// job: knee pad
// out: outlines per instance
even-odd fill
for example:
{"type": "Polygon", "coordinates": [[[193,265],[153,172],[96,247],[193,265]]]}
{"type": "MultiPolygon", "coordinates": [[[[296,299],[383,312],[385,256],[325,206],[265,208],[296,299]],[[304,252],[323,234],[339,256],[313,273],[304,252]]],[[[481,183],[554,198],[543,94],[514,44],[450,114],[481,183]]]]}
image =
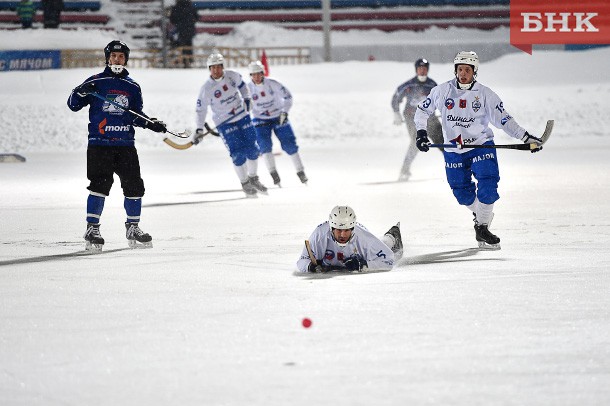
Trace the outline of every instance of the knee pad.
{"type": "Polygon", "coordinates": [[[235,166],[241,166],[246,162],[246,158],[247,158],[245,154],[241,152],[236,152],[238,153],[232,153],[231,155],[232,161],[235,166]]]}
{"type": "Polygon", "coordinates": [[[145,189],[143,180],[140,178],[132,180],[124,181],[122,183],[123,192],[124,196],[128,197],[132,197],[136,196],[140,197],[144,195],[145,189]]]}
{"type": "Polygon", "coordinates": [[[480,202],[486,204],[492,204],[499,199],[499,195],[497,191],[498,184],[499,178],[483,178],[478,181],[477,190],[477,196],[480,202]]]}
{"type": "Polygon", "coordinates": [[[108,196],[114,181],[113,176],[108,178],[99,178],[91,179],[90,184],[87,189],[92,192],[106,196],[108,196]]]}
{"type": "Polygon", "coordinates": [[[473,183],[471,186],[464,188],[452,188],[453,193],[456,199],[460,205],[471,205],[474,200],[476,196],[475,193],[475,188],[473,183]]]}

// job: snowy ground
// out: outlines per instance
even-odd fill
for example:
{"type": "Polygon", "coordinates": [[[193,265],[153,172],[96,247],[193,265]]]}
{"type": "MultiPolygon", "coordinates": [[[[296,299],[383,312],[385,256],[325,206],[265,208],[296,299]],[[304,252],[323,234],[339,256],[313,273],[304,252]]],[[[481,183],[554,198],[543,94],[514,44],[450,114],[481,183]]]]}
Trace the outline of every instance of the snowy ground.
{"type": "MultiPolygon", "coordinates": [[[[610,140],[605,129],[605,109],[610,92],[609,49],[575,53],[546,52],[511,55],[481,66],[481,81],[500,93],[507,108],[529,132],[540,134],[546,119],[556,119],[555,133],[542,152],[499,151],[502,181],[492,229],[503,239],[501,252],[477,252],[470,214],[456,204],[445,181],[441,155],[433,151],[418,156],[409,183],[377,183],[396,179],[406,147],[406,129],[392,126],[390,99],[395,87],[412,75],[412,65],[386,62],[329,64],[272,68],[272,75],[286,84],[296,96],[291,116],[311,184],[300,185],[285,154],[277,157],[284,187],[257,199],[244,199],[224,148],[216,138],[183,152],[168,148],[157,135],[139,129],[137,136],[146,191],[142,227],[155,238],[152,250],[125,250],[121,192],[116,181],[101,221],[106,253],[95,256],[73,255],[82,250],[87,180],[85,174],[85,112],[71,113],[64,104],[70,89],[95,70],[2,73],[0,77],[1,101],[0,152],[19,152],[29,159],[24,164],[0,164],[0,405],[314,405],[601,405],[610,403],[610,295],[610,191],[610,140]],[[304,240],[335,204],[350,204],[367,227],[379,235],[401,220],[407,256],[392,272],[313,280],[292,274],[304,240]],[[314,320],[309,330],[300,325],[304,316],[314,320]]],[[[146,111],[166,120],[175,131],[192,126],[194,99],[206,73],[134,70],[133,76],[143,87],[146,111]]],[[[436,64],[430,75],[438,81],[450,78],[451,66],[436,64]]],[[[264,182],[271,183],[262,163],[259,171],[264,182]]],[[[498,132],[498,143],[512,140],[498,132]]]]}

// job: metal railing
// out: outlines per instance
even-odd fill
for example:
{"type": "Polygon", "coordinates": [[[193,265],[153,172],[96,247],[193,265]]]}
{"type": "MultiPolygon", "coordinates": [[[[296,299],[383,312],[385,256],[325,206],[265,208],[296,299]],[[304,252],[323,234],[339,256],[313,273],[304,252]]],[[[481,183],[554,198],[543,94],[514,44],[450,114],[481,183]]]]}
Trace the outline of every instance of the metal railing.
{"type": "MultiPolygon", "coordinates": [[[[168,50],[165,63],[161,50],[153,49],[135,49],[130,52],[128,67],[143,68],[206,68],[207,56],[213,52],[220,52],[224,58],[226,67],[245,67],[252,61],[261,59],[264,49],[269,65],[309,64],[311,56],[310,48],[304,47],[280,47],[258,48],[243,47],[239,48],[223,47],[178,47],[168,50]]],[[[62,50],[61,56],[62,62],[62,68],[103,67],[105,58],[102,50],[62,50]]]]}

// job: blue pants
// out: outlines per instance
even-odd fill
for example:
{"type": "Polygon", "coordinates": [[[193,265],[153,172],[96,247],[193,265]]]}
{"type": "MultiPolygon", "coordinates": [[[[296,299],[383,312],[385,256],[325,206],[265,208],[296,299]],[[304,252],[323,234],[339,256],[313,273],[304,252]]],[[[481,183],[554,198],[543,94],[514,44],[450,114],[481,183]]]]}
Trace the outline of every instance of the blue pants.
{"type": "Polygon", "coordinates": [[[272,132],[274,132],[281,144],[282,149],[289,155],[292,155],[298,152],[298,146],[296,142],[296,138],[290,123],[287,122],[282,125],[279,125],[279,119],[266,120],[254,119],[253,122],[257,135],[257,142],[261,153],[268,153],[272,152],[272,132]]]}
{"type": "Polygon", "coordinates": [[[243,118],[233,123],[220,124],[217,128],[230,154],[234,165],[239,166],[243,165],[247,159],[256,160],[259,155],[259,149],[256,142],[256,132],[248,115],[243,118]]]}
{"type": "MultiPolygon", "coordinates": [[[[470,151],[462,154],[452,153],[444,151],[446,173],[447,179],[455,197],[460,205],[469,205],[473,203],[476,196],[480,202],[486,204],[492,204],[500,198],[497,189],[500,178],[496,150],[494,149],[473,149],[470,151]],[[476,186],[472,179],[473,175],[477,182],[476,186]]],[[[495,145],[490,140],[486,145],[495,145]]]]}

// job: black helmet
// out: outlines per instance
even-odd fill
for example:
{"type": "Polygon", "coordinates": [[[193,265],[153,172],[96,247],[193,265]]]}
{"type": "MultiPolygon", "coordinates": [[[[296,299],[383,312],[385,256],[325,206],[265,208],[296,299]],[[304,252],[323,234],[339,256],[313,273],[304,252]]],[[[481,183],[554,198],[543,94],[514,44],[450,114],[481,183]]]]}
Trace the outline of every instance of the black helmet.
{"type": "Polygon", "coordinates": [[[424,66],[429,69],[430,64],[428,60],[424,58],[419,58],[415,63],[415,69],[416,69],[421,66],[424,66]]]}
{"type": "Polygon", "coordinates": [[[129,56],[130,50],[128,46],[124,42],[117,40],[112,40],[104,49],[106,63],[107,65],[111,52],[120,52],[124,53],[125,57],[125,62],[127,63],[129,56]]]}

